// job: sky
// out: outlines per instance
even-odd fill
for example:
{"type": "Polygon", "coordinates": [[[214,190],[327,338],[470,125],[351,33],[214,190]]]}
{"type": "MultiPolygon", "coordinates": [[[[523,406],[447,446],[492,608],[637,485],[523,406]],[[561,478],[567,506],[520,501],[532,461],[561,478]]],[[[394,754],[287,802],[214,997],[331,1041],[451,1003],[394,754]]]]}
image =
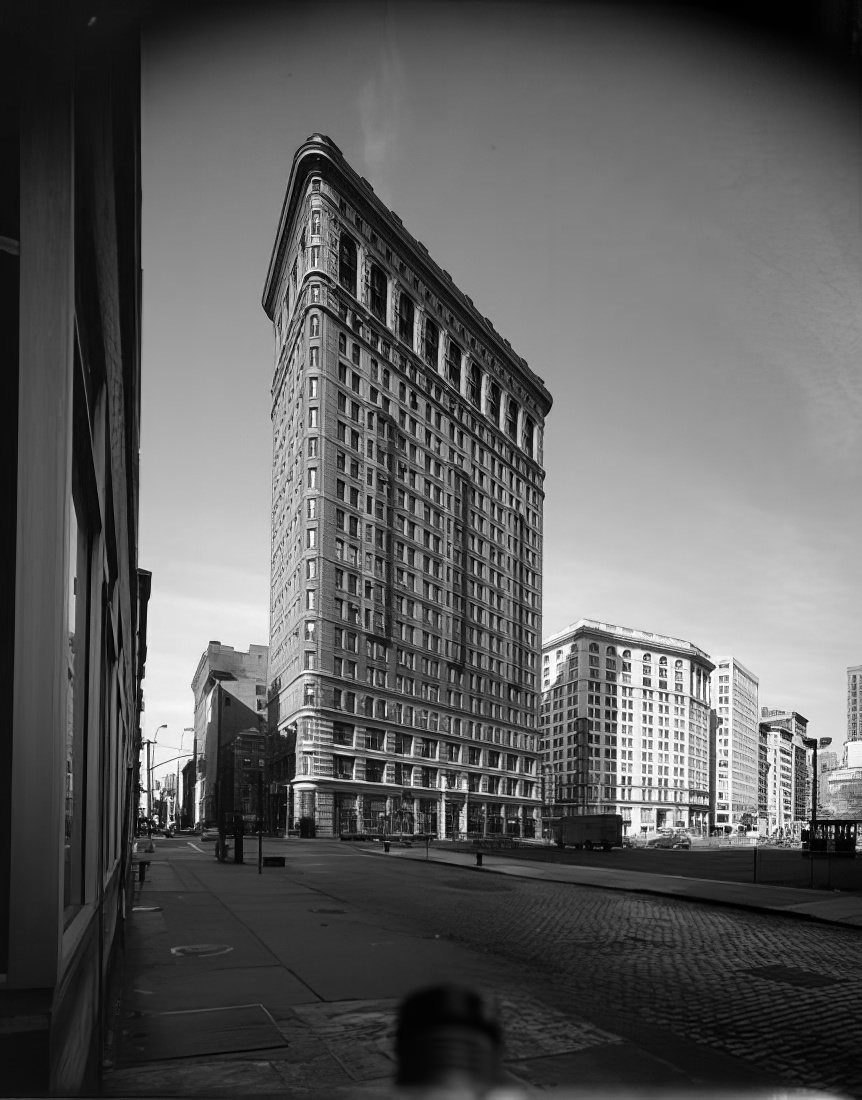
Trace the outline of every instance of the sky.
{"type": "Polygon", "coordinates": [[[809,720],[809,734],[844,741],[847,666],[862,663],[860,572],[862,537],[862,156],[859,89],[815,52],[676,5],[532,2],[379,2],[323,3],[174,7],[145,26],[142,63],[143,390],[139,564],[152,572],[143,736],[156,739],[155,765],[191,748],[192,676],[210,639],[241,649],[268,642],[272,331],[260,298],[294,153],[311,133],[324,132],[546,384],[555,400],[545,430],[544,637],[584,617],[686,639],[712,655],[733,655],[760,679],[760,705],[797,710],[809,720]]]}

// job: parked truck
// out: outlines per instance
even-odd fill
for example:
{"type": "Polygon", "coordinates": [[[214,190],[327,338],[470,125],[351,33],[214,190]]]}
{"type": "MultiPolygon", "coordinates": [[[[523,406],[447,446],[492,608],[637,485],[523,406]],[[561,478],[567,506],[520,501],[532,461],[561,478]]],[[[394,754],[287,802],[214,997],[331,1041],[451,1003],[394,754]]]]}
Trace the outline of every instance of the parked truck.
{"type": "Polygon", "coordinates": [[[578,849],[583,848],[589,850],[600,848],[606,851],[622,845],[622,815],[605,813],[601,814],[564,816],[554,823],[554,840],[561,847],[569,846],[578,849]]]}

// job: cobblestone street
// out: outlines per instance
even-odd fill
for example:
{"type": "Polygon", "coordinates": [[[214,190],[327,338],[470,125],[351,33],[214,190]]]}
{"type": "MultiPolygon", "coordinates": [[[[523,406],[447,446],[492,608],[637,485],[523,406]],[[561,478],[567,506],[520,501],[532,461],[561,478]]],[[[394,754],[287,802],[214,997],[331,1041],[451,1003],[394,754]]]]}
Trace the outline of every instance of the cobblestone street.
{"type": "Polygon", "coordinates": [[[855,1023],[862,992],[859,934],[850,929],[687,902],[551,883],[516,881],[425,864],[374,860],[360,881],[346,875],[332,891],[354,904],[391,914],[429,935],[445,936],[518,965],[518,978],[557,1010],[568,1011],[618,1035],[641,1040],[651,1028],[670,1051],[676,1035],[756,1066],[788,1083],[862,1096],[862,1077],[855,1023]]]}

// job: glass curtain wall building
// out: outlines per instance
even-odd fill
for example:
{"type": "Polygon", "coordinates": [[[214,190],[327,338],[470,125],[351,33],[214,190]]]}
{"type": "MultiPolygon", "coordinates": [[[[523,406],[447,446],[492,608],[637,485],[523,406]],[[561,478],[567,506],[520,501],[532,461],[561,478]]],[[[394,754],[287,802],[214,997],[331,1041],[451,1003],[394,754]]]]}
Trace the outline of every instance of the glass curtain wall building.
{"type": "Polygon", "coordinates": [[[355,172],[328,138],[313,134],[295,155],[262,300],[274,327],[271,608],[268,690],[270,733],[290,751],[283,777],[289,791],[288,817],[309,832],[331,836],[373,831],[534,835],[540,806],[537,726],[541,615],[543,481],[542,436],[551,398],[543,383],[355,172]]]}

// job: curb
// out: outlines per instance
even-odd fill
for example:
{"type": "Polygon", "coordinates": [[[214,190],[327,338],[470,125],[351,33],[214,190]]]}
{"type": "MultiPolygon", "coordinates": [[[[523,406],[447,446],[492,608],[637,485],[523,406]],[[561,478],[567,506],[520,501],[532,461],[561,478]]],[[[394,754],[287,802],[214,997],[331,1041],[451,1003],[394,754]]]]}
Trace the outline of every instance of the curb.
{"type": "MultiPolygon", "coordinates": [[[[567,879],[561,879],[547,875],[538,880],[567,886],[641,894],[686,902],[720,906],[748,912],[756,912],[802,920],[814,921],[856,930],[862,929],[862,925],[849,922],[840,918],[800,911],[792,908],[759,905],[749,902],[721,898],[696,896],[689,894],[678,894],[648,886],[636,886],[589,882],[573,882],[567,879]]],[[[515,874],[483,865],[475,866],[428,856],[428,860],[414,858],[413,862],[430,862],[467,871],[498,874],[512,878],[533,879],[533,877],[515,874]]],[[[357,846],[354,850],[369,855],[381,855],[388,854],[376,848],[361,848],[357,846]]],[[[707,880],[718,882],[722,880],[707,880]]]]}

